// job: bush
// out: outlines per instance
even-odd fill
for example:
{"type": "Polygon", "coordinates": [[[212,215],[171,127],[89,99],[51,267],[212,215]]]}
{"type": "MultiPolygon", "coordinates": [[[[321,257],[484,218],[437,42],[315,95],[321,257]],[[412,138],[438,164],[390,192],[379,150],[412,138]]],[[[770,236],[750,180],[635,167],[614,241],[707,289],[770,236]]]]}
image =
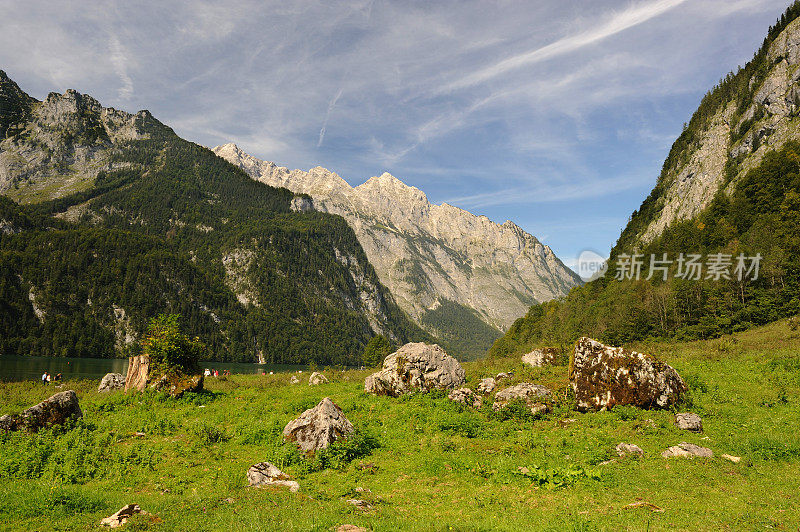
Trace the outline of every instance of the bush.
{"type": "Polygon", "coordinates": [[[150,358],[151,366],[166,370],[180,369],[187,373],[196,373],[200,371],[199,361],[206,348],[199,338],[191,339],[180,331],[179,321],[181,316],[174,314],[162,314],[150,321],[148,329],[142,342],[142,349],[150,358]]]}

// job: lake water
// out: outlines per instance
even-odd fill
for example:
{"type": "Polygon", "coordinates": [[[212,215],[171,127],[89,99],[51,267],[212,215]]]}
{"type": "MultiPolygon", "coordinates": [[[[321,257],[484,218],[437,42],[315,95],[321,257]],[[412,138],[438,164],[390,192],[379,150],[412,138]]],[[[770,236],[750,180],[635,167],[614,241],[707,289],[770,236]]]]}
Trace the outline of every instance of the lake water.
{"type": "MultiPolygon", "coordinates": [[[[1,355],[0,360],[0,381],[39,380],[44,372],[48,372],[54,376],[61,372],[64,379],[73,379],[86,378],[99,379],[109,372],[127,374],[128,359],[67,358],[19,356],[1,355]]],[[[220,374],[226,369],[234,374],[258,374],[262,372],[289,372],[308,369],[302,365],[206,362],[202,367],[219,370],[220,374]]]]}

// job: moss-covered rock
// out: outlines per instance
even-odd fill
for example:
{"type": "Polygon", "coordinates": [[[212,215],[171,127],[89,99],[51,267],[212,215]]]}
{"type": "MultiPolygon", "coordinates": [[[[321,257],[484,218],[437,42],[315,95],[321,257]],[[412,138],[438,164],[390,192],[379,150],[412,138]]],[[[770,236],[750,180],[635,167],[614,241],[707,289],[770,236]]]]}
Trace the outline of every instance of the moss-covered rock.
{"type": "Polygon", "coordinates": [[[610,347],[590,338],[582,337],[576,344],[574,353],[570,361],[569,379],[576,398],[578,409],[583,411],[596,410],[622,405],[631,405],[643,408],[664,408],[679,403],[688,390],[686,385],[675,369],[651,356],[619,347],[610,347]]]}

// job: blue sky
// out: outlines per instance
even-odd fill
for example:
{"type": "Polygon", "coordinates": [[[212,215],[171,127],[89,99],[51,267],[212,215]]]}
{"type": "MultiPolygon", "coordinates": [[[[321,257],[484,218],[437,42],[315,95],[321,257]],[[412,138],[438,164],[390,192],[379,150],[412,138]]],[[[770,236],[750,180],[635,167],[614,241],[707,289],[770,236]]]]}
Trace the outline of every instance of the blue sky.
{"type": "Polygon", "coordinates": [[[652,188],[667,152],[702,97],[724,74],[749,60],[776,19],[788,5],[788,0],[484,1],[390,2],[385,1],[137,2],[61,2],[56,10],[51,2],[0,0],[0,67],[35,98],[72,88],[97,97],[104,105],[132,111],[146,108],[186,139],[209,146],[232,141],[255,156],[293,168],[325,166],[355,185],[386,171],[426,192],[432,202],[447,202],[500,222],[510,219],[545,242],[569,265],[584,248],[606,254],[630,215],[652,188]]]}

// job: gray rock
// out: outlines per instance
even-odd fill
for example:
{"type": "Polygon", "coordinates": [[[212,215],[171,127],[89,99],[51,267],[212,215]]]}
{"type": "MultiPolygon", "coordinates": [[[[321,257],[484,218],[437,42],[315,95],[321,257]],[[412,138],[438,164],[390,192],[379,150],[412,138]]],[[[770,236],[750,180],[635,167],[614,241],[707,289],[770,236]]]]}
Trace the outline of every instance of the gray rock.
{"type": "Polygon", "coordinates": [[[106,392],[118,390],[123,390],[125,387],[125,378],[122,374],[116,373],[107,373],[102,379],[100,384],[98,388],[98,392],[106,392]]]}
{"type": "Polygon", "coordinates": [[[19,429],[19,415],[6,415],[0,416],[0,431],[11,431],[19,429]]]}
{"type": "Polygon", "coordinates": [[[103,519],[100,524],[112,528],[117,528],[123,526],[131,516],[141,513],[147,515],[147,512],[142,511],[138,504],[128,504],[109,517],[103,519]]]}
{"type": "Polygon", "coordinates": [[[687,391],[685,383],[676,371],[670,366],[657,360],[651,356],[617,347],[607,346],[595,340],[584,337],[577,342],[570,366],[570,382],[576,397],[578,410],[585,411],[612,408],[617,405],[631,405],[643,408],[666,408],[679,402],[687,391]]]}
{"type": "Polygon", "coordinates": [[[309,385],[318,385],[330,382],[329,381],[324,374],[317,372],[313,372],[309,378],[309,385]]]}
{"type": "Polygon", "coordinates": [[[290,379],[290,384],[298,384],[300,383],[300,379],[297,376],[293,375],[292,375],[290,379]]]}
{"type": "Polygon", "coordinates": [[[478,393],[483,395],[487,395],[491,393],[496,387],[496,383],[495,378],[489,377],[481,380],[477,388],[478,393]]]}
{"type": "Polygon", "coordinates": [[[543,367],[549,365],[554,365],[557,363],[560,352],[559,348],[551,347],[544,347],[546,348],[535,349],[528,353],[522,356],[522,362],[530,365],[534,367],[543,367]]]}
{"type": "Polygon", "coordinates": [[[367,511],[373,509],[373,505],[367,501],[359,499],[347,499],[346,502],[354,506],[358,509],[362,511],[367,511]]]}
{"type": "Polygon", "coordinates": [[[496,375],[495,380],[498,381],[510,378],[513,374],[509,372],[501,372],[496,375]]]}
{"type": "Polygon", "coordinates": [[[544,386],[530,383],[521,383],[504,389],[497,393],[494,398],[493,409],[497,411],[504,407],[513,400],[518,399],[524,400],[533,414],[543,413],[549,411],[549,401],[552,395],[551,391],[544,386]]]}
{"type": "Polygon", "coordinates": [[[469,388],[460,388],[450,392],[448,395],[448,399],[462,404],[466,406],[471,406],[475,408],[481,408],[483,402],[481,397],[477,395],[469,388]]]}
{"type": "Polygon", "coordinates": [[[72,390],[67,390],[54,395],[42,402],[26,410],[22,414],[23,421],[28,430],[35,430],[39,428],[62,424],[69,419],[76,419],[82,417],[82,412],[79,405],[77,394],[72,390]]]}
{"type": "Polygon", "coordinates": [[[713,457],[713,451],[708,448],[697,446],[697,445],[685,442],[681,442],[677,446],[673,446],[662,452],[662,457],[666,458],[681,457],[687,458],[702,457],[709,458],[713,457]]]}
{"type": "Polygon", "coordinates": [[[463,385],[466,379],[464,370],[456,359],[450,356],[437,345],[421,343],[408,343],[385,358],[382,370],[365,378],[365,391],[379,395],[387,395],[395,397],[415,391],[428,391],[432,389],[452,389],[463,385]]]}
{"type": "Polygon", "coordinates": [[[287,440],[296,442],[302,451],[311,452],[326,448],[339,438],[346,438],[354,433],[354,428],[341,409],[326,396],[318,405],[303,412],[301,416],[287,424],[283,431],[283,435],[287,440]]]}
{"type": "Polygon", "coordinates": [[[272,464],[268,462],[262,462],[253,465],[248,469],[247,474],[249,485],[253,487],[288,487],[291,492],[297,492],[300,488],[299,483],[295,481],[272,464]]]}
{"type": "Polygon", "coordinates": [[[686,413],[678,413],[675,417],[675,424],[680,429],[695,432],[702,432],[703,429],[701,417],[693,413],[688,412],[686,413]]]}
{"type": "Polygon", "coordinates": [[[640,447],[634,444],[623,443],[619,443],[616,447],[616,451],[619,457],[623,457],[627,455],[637,455],[641,456],[645,453],[640,447]]]}

